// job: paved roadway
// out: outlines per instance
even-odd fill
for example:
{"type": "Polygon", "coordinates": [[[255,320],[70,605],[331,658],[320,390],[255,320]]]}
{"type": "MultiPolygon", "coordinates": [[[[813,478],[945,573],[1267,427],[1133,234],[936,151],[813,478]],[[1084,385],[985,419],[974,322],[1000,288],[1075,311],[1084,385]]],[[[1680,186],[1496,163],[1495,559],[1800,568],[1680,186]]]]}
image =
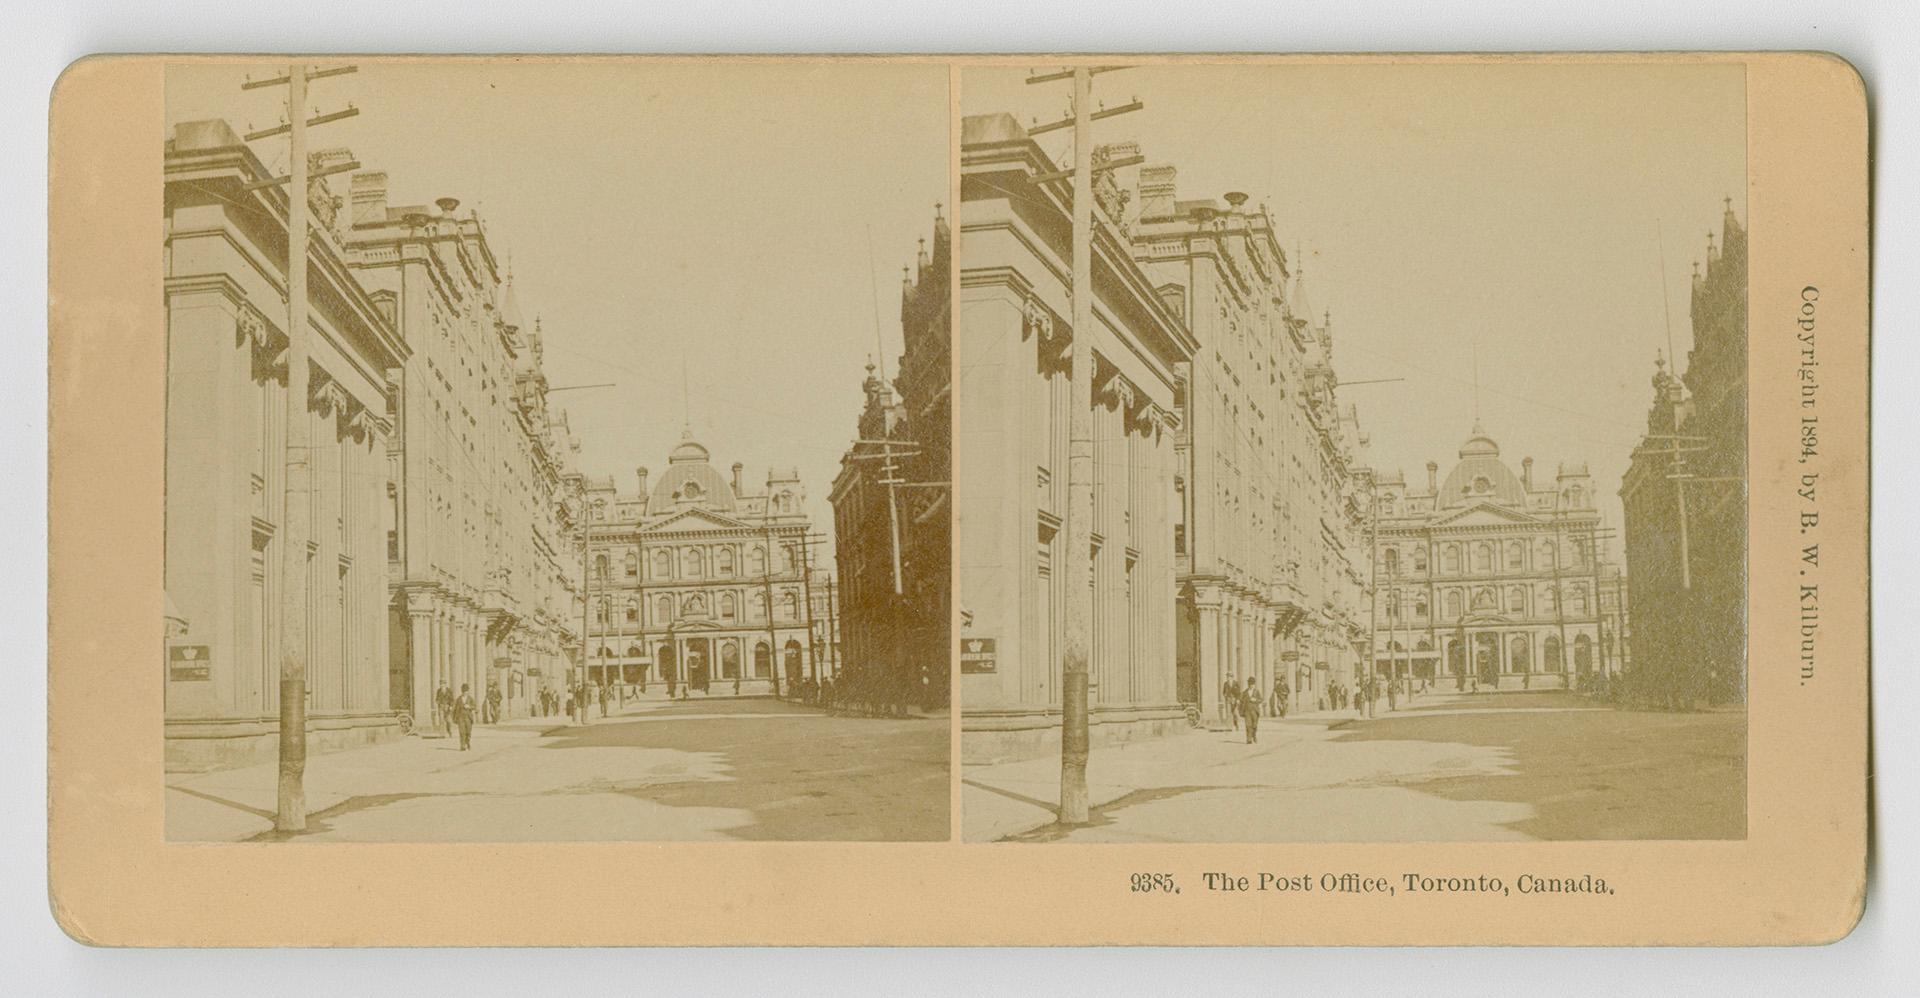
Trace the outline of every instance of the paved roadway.
{"type": "MultiPolygon", "coordinates": [[[[311,824],[302,841],[666,841],[699,840],[873,841],[946,840],[948,833],[948,720],[944,717],[909,719],[847,718],[766,698],[644,702],[580,728],[559,717],[476,729],[471,752],[459,752],[455,739],[412,737],[388,744],[310,757],[307,776],[311,824]]],[[[175,841],[270,840],[276,768],[270,763],[214,773],[168,775],[168,838],[175,841]]]]}
{"type": "Polygon", "coordinates": [[[1261,724],[1259,744],[1248,745],[1239,731],[1193,731],[1094,750],[1088,773],[1094,806],[1089,825],[1068,829],[1051,823],[1058,782],[1058,756],[962,769],[963,837],[969,841],[1281,842],[1480,841],[1539,839],[1739,838],[1744,834],[1744,713],[1668,714],[1612,710],[1565,693],[1426,695],[1411,709],[1356,720],[1352,711],[1261,724]]]}

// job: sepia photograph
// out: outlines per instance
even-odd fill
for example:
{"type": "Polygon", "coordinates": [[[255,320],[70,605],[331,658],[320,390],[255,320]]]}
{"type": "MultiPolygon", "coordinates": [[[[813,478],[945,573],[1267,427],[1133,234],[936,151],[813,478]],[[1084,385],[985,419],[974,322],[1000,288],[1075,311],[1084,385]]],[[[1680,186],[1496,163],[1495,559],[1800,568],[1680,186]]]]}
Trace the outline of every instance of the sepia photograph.
{"type": "Polygon", "coordinates": [[[166,67],[164,184],[165,434],[165,832],[169,841],[947,841],[950,813],[948,72],[944,66],[814,61],[184,61],[166,67]]]}
{"type": "Polygon", "coordinates": [[[1744,839],[1747,828],[1747,93],[1739,64],[1171,64],[963,70],[955,511],[964,839],[1024,842],[1296,842],[1744,839]]]}

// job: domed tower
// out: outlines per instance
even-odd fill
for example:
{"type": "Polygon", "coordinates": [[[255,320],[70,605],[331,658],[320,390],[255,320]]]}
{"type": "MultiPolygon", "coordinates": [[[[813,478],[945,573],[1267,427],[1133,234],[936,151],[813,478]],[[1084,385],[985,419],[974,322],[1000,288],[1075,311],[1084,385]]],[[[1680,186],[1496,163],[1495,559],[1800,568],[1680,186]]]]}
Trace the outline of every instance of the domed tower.
{"type": "Polygon", "coordinates": [[[689,430],[670,454],[668,467],[654,486],[647,505],[650,512],[667,512],[687,508],[702,508],[718,512],[732,512],[735,508],[735,497],[727,479],[711,465],[709,451],[695,440],[689,430]]]}
{"type": "Polygon", "coordinates": [[[1526,491],[1522,482],[1500,458],[1499,446],[1476,421],[1469,437],[1458,450],[1459,461],[1450,472],[1439,490],[1438,503],[1443,508],[1454,508],[1484,502],[1524,509],[1526,502],[1526,491]]]}

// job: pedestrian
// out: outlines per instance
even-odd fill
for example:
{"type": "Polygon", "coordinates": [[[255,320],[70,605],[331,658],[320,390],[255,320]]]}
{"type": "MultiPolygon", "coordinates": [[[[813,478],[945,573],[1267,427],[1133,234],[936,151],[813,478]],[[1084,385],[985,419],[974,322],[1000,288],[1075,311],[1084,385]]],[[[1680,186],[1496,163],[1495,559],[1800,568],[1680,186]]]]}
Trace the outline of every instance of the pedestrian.
{"type": "Polygon", "coordinates": [[[607,686],[601,685],[598,689],[598,702],[600,710],[600,716],[604,718],[608,717],[609,705],[610,698],[607,686]]]}
{"type": "Polygon", "coordinates": [[[1270,709],[1271,715],[1277,718],[1284,717],[1285,687],[1281,677],[1276,676],[1273,683],[1270,701],[1270,709]]]}
{"type": "Polygon", "coordinates": [[[1239,687],[1231,677],[1222,679],[1220,707],[1220,712],[1226,716],[1222,719],[1230,719],[1236,729],[1239,725],[1239,687]]]}
{"type": "Polygon", "coordinates": [[[451,690],[444,680],[436,691],[434,700],[437,724],[447,736],[452,734],[452,723],[451,714],[454,698],[451,690]]]}
{"type": "Polygon", "coordinates": [[[1396,678],[1388,682],[1387,689],[1387,697],[1390,712],[1397,710],[1399,695],[1399,680],[1396,678]]]}
{"type": "Polygon", "coordinates": [[[486,697],[488,720],[488,724],[497,724],[501,717],[501,713],[503,696],[497,684],[490,684],[486,697]]]}
{"type": "Polygon", "coordinates": [[[1251,745],[1257,742],[1257,729],[1261,712],[1261,700],[1255,677],[1248,676],[1246,686],[1239,699],[1245,718],[1246,742],[1251,745]]]}
{"type": "Polygon", "coordinates": [[[475,704],[468,684],[463,684],[460,693],[453,706],[453,719],[459,730],[460,751],[470,750],[472,729],[474,722],[475,704]]]}

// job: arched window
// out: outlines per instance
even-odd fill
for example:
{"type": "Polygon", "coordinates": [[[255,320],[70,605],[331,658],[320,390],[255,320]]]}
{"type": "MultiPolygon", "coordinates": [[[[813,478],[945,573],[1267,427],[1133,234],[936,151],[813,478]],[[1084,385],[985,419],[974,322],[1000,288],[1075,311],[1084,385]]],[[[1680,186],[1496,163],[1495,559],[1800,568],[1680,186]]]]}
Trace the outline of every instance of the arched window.
{"type": "Polygon", "coordinates": [[[632,579],[638,575],[638,556],[635,552],[629,551],[625,556],[624,562],[625,576],[632,579]]]}
{"type": "Polygon", "coordinates": [[[790,590],[781,595],[782,614],[788,619],[793,620],[798,619],[797,598],[796,594],[790,590]]]}
{"type": "Polygon", "coordinates": [[[1514,586],[1509,589],[1508,596],[1508,613],[1516,615],[1524,614],[1525,609],[1525,588],[1520,586],[1514,586]]]}
{"type": "Polygon", "coordinates": [[[1398,620],[1400,613],[1400,595],[1398,591],[1391,591],[1387,594],[1386,607],[1386,615],[1389,620],[1398,620]]]}
{"type": "Polygon", "coordinates": [[[1474,549],[1473,568],[1476,573],[1486,573],[1491,572],[1493,567],[1492,562],[1493,557],[1491,544],[1482,542],[1475,545],[1474,549]]]}
{"type": "Polygon", "coordinates": [[[1515,570],[1523,568],[1525,560],[1525,546],[1519,539],[1508,542],[1507,549],[1507,568],[1515,570]]]}
{"type": "Polygon", "coordinates": [[[1586,587],[1576,584],[1572,591],[1572,598],[1574,613],[1585,614],[1589,612],[1589,607],[1586,587]]]}
{"type": "Polygon", "coordinates": [[[697,548],[687,548],[683,556],[683,568],[686,578],[697,579],[704,576],[704,556],[701,550],[697,548]]]}
{"type": "Polygon", "coordinates": [[[1426,547],[1422,545],[1414,548],[1413,555],[1414,571],[1423,573],[1427,571],[1428,565],[1428,557],[1426,547]]]}
{"type": "Polygon", "coordinates": [[[1427,617],[1429,609],[1427,599],[1423,596],[1416,596],[1414,607],[1414,611],[1416,618],[1423,619],[1427,617]]]}
{"type": "Polygon", "coordinates": [[[625,619],[627,623],[637,624],[639,621],[639,603],[637,599],[629,599],[626,604],[625,611],[625,619]]]}
{"type": "Polygon", "coordinates": [[[626,657],[635,659],[643,657],[642,649],[636,645],[630,645],[625,653],[626,657]]]}
{"type": "Polygon", "coordinates": [[[655,623],[664,625],[672,621],[673,617],[672,607],[673,603],[671,597],[665,595],[656,598],[655,615],[655,623]]]}
{"type": "Polygon", "coordinates": [[[603,625],[607,623],[608,615],[608,606],[605,600],[600,600],[595,602],[594,607],[594,618],[596,623],[603,625]]]}
{"type": "Polygon", "coordinates": [[[1511,639],[1509,649],[1509,659],[1510,671],[1516,673],[1530,672],[1529,647],[1527,639],[1524,635],[1516,635],[1511,639]]]}
{"type": "Polygon", "coordinates": [[[737,613],[737,606],[736,597],[731,593],[723,593],[720,598],[720,614],[723,619],[730,620],[734,619],[737,613]]]}
{"type": "Polygon", "coordinates": [[[1584,493],[1580,486],[1575,486],[1569,489],[1567,496],[1567,500],[1569,508],[1579,508],[1583,505],[1584,493]]]}
{"type": "Polygon", "coordinates": [[[1575,637],[1574,658],[1576,672],[1586,672],[1592,669],[1592,641],[1589,635],[1581,634],[1575,637]]]}
{"type": "Polygon", "coordinates": [[[1384,570],[1390,577],[1398,574],[1400,561],[1398,549],[1389,547],[1385,552],[1383,558],[1383,564],[1384,570]]]}
{"type": "Polygon", "coordinates": [[[794,505],[794,497],[792,491],[782,491],[778,496],[777,502],[779,511],[783,513],[788,513],[793,511],[794,505]]]}
{"type": "Polygon", "coordinates": [[[1556,672],[1563,671],[1563,663],[1561,642],[1557,636],[1550,635],[1544,641],[1544,664],[1547,671],[1556,672]]]}
{"type": "Polygon", "coordinates": [[[1443,549],[1443,570],[1449,574],[1457,574],[1460,570],[1460,555],[1458,545],[1448,544],[1443,549]]]}
{"type": "Polygon", "coordinates": [[[757,576],[766,574],[766,556],[763,548],[756,546],[749,550],[747,562],[747,570],[749,575],[757,576]]]}
{"type": "Polygon", "coordinates": [[[735,569],[735,558],[732,549],[723,547],[717,551],[715,558],[716,573],[721,576],[733,576],[735,569]]]}
{"type": "Polygon", "coordinates": [[[768,678],[771,674],[771,652],[769,646],[766,642],[762,641],[755,645],[753,660],[753,674],[755,678],[768,678]]]}
{"type": "Polygon", "coordinates": [[[1543,566],[1550,568],[1558,566],[1556,545],[1551,541],[1543,541],[1541,547],[1541,562],[1543,566]]]}
{"type": "Polygon", "coordinates": [[[765,594],[761,592],[756,592],[751,595],[749,603],[752,619],[759,620],[765,620],[767,616],[767,607],[765,594]]]}
{"type": "Polygon", "coordinates": [[[652,571],[655,579],[663,580],[671,578],[673,567],[673,559],[671,553],[666,550],[656,550],[652,557],[652,571]]]}
{"type": "Polygon", "coordinates": [[[1561,609],[1558,589],[1551,585],[1542,587],[1541,594],[1542,603],[1549,612],[1557,612],[1561,609]]]}
{"type": "Polygon", "coordinates": [[[730,679],[740,678],[740,659],[738,643],[732,640],[727,640],[722,643],[721,652],[721,678],[730,679]]]}
{"type": "Polygon", "coordinates": [[[603,582],[610,581],[610,568],[607,554],[602,553],[596,555],[594,561],[596,578],[603,582]]]}
{"type": "Polygon", "coordinates": [[[1462,597],[1460,591],[1452,590],[1447,593],[1445,603],[1447,619],[1459,619],[1462,615],[1462,597]]]}

